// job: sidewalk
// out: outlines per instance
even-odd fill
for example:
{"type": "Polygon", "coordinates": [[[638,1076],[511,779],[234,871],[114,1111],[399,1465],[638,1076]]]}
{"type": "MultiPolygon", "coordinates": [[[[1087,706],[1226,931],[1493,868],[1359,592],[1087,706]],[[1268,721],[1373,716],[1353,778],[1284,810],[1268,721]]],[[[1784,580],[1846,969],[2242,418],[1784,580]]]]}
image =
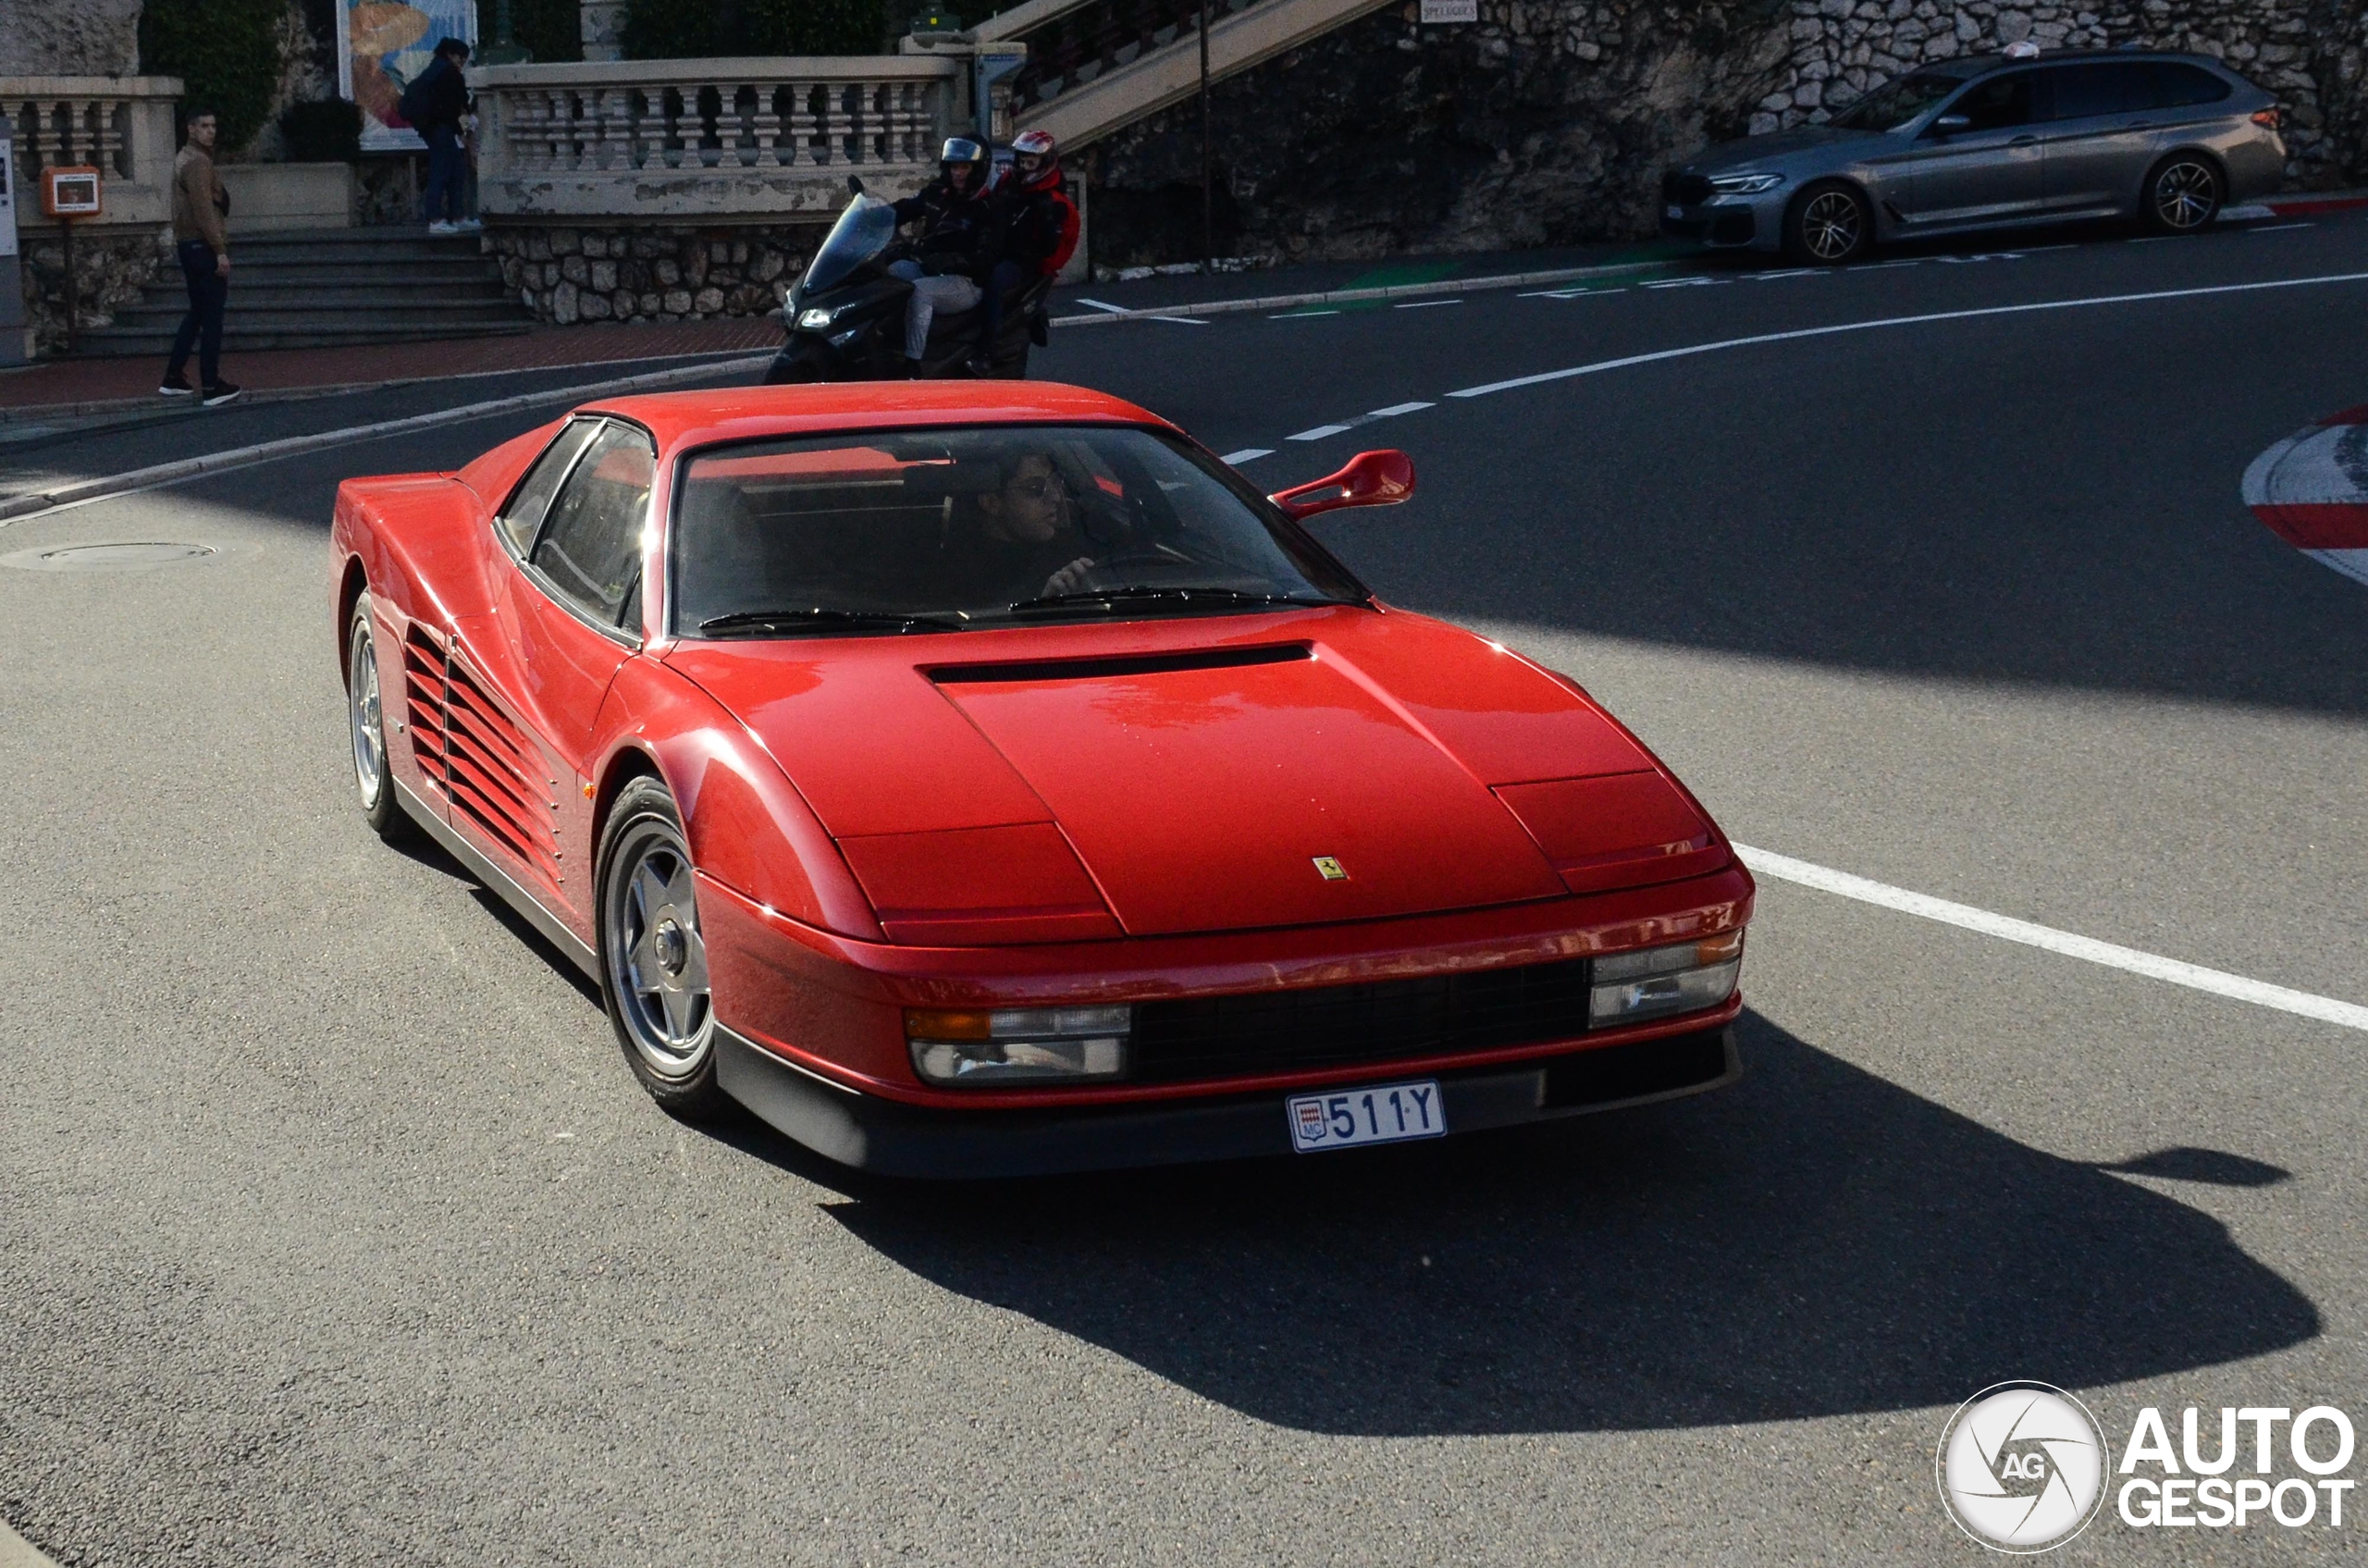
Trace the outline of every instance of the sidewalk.
{"type": "MultiPolygon", "coordinates": [[[[778,346],[782,334],[778,319],[771,316],[677,324],[539,327],[525,335],[383,345],[263,352],[224,355],[223,373],[253,398],[334,391],[409,382],[764,350],[778,346]]],[[[50,361],[21,370],[0,372],[0,423],[37,417],[67,418],[170,405],[156,393],[164,365],[151,357],[50,361]]]]}

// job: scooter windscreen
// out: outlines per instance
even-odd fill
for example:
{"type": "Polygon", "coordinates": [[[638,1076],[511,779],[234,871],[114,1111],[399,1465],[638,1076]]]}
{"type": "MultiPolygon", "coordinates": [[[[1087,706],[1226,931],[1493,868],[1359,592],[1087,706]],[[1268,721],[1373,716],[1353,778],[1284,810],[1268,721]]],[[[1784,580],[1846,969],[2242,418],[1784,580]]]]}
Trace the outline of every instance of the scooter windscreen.
{"type": "Polygon", "coordinates": [[[892,204],[868,194],[855,195],[816,253],[801,281],[800,293],[808,294],[834,287],[884,251],[894,236],[897,222],[892,204]]]}

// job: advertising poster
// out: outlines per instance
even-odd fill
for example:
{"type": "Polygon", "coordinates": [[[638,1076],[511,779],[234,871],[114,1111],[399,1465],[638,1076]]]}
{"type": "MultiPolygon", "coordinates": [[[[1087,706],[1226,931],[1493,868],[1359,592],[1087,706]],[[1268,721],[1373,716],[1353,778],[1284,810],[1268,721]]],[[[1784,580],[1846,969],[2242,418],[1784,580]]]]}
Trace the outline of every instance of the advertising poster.
{"type": "Polygon", "coordinates": [[[339,89],[363,110],[362,149],[366,152],[419,151],[425,143],[401,115],[398,105],[404,89],[427,67],[438,41],[450,36],[475,47],[478,40],[475,0],[339,0],[343,24],[339,32],[339,89]]]}

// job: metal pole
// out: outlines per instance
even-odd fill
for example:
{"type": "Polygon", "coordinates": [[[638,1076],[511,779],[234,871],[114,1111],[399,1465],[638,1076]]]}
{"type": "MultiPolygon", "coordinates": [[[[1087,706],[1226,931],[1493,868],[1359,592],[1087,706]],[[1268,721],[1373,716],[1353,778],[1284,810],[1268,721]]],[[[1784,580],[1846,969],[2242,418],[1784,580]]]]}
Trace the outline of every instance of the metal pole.
{"type": "Polygon", "coordinates": [[[78,328],[79,292],[73,234],[73,220],[61,215],[60,221],[65,269],[66,302],[66,353],[72,354],[78,328]]]}
{"type": "Polygon", "coordinates": [[[1211,152],[1209,31],[1210,11],[1208,0],[1199,0],[1199,89],[1201,129],[1202,259],[1204,277],[1214,273],[1212,155],[1211,152]]]}

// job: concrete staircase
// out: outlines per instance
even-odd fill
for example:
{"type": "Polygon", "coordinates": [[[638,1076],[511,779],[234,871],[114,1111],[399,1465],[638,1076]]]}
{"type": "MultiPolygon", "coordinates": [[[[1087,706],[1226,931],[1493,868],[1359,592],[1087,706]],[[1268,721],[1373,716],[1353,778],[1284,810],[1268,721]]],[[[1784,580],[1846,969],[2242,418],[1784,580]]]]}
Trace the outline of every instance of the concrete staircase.
{"type": "MultiPolygon", "coordinates": [[[[1007,40],[1027,43],[1030,57],[1013,80],[1011,105],[1016,126],[1049,130],[1065,148],[1081,146],[1195,93],[1199,79],[1199,0],[1029,0],[973,30],[980,43],[1007,40]]],[[[1234,75],[1388,5],[1392,0],[1208,0],[1210,74],[1213,80],[1234,75]]]]}
{"type": "MultiPolygon", "coordinates": [[[[223,346],[228,352],[375,344],[525,333],[532,321],[475,236],[430,237],[424,228],[371,228],[232,236],[233,265],[223,346]]],[[[117,311],[110,326],[84,328],[78,336],[77,353],[91,356],[165,355],[187,306],[185,289],[177,268],[150,284],[138,302],[117,311]]]]}

